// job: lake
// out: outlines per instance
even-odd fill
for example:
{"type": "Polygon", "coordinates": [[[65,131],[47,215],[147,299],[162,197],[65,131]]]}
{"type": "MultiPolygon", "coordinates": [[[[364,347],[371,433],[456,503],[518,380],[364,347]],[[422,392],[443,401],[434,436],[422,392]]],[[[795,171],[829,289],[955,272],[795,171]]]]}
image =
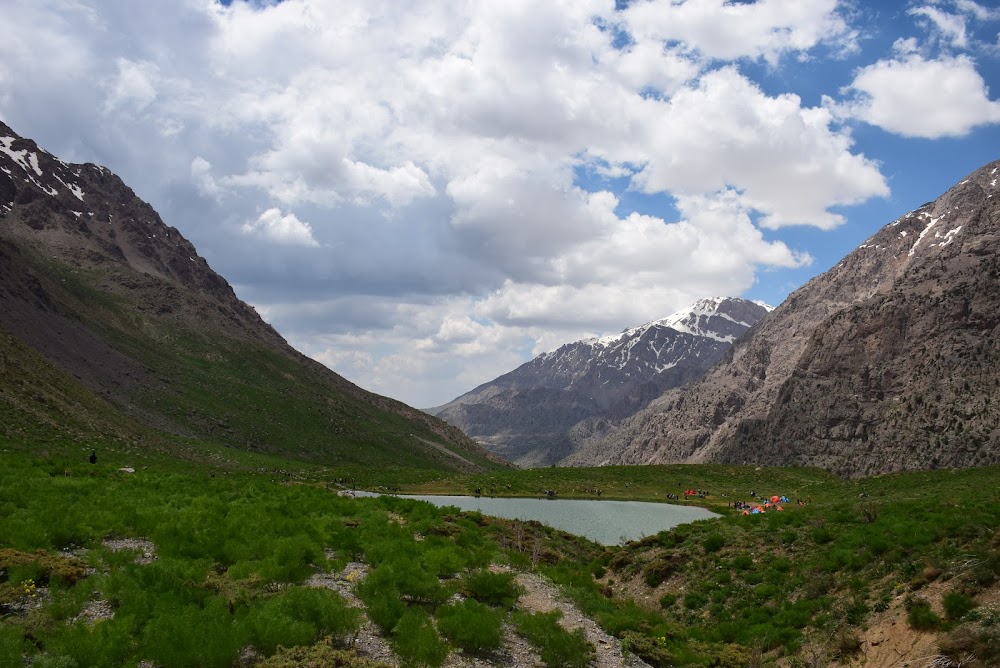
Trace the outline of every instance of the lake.
{"type": "MultiPolygon", "coordinates": [[[[604,545],[615,545],[649,536],[682,524],[720,516],[702,508],[650,502],[589,500],[418,495],[397,495],[406,498],[426,501],[440,507],[452,506],[464,511],[478,511],[486,515],[510,519],[534,520],[563,531],[582,536],[604,545]]],[[[376,496],[371,493],[357,492],[359,496],[376,496]]]]}

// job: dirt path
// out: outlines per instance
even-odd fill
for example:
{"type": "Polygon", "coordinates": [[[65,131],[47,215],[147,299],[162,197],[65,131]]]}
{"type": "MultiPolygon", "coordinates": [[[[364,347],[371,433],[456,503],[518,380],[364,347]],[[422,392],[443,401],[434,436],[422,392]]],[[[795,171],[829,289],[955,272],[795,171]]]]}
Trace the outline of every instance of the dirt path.
{"type": "MultiPolygon", "coordinates": [[[[529,573],[519,573],[515,579],[524,591],[518,602],[519,608],[533,612],[547,612],[559,609],[563,614],[560,623],[569,631],[582,627],[588,639],[595,646],[597,656],[591,668],[650,668],[647,664],[634,656],[623,657],[620,642],[602,631],[594,621],[584,616],[572,603],[561,596],[555,587],[541,576],[529,573]]],[[[516,633],[510,625],[504,625],[504,646],[490,657],[472,657],[453,652],[445,662],[444,668],[541,668],[543,664],[535,648],[516,633]]],[[[325,573],[312,576],[307,582],[307,586],[324,587],[336,591],[353,607],[364,610],[364,606],[354,593],[354,586],[366,576],[369,570],[367,564],[351,562],[340,573],[325,573]]],[[[352,649],[361,656],[398,668],[402,664],[389,643],[370,619],[365,614],[363,626],[353,640],[352,649]]]]}
{"type": "Polygon", "coordinates": [[[597,654],[595,661],[591,663],[592,668],[650,668],[649,665],[634,655],[623,657],[620,641],[601,630],[593,620],[584,616],[574,604],[563,597],[554,586],[541,576],[530,573],[519,573],[516,578],[517,583],[525,589],[518,603],[520,608],[533,612],[548,612],[559,609],[563,613],[560,624],[569,631],[582,627],[588,639],[595,647],[597,654]]]}

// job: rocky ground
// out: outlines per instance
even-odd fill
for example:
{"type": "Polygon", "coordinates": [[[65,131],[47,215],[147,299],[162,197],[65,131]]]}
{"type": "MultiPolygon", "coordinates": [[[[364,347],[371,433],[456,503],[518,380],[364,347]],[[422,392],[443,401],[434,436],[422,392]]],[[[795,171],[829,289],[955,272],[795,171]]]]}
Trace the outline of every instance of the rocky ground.
{"type": "MultiPolygon", "coordinates": [[[[596,650],[596,658],[591,668],[648,668],[648,664],[633,655],[623,656],[621,643],[601,630],[594,621],[586,617],[549,582],[541,576],[533,573],[518,573],[516,581],[523,591],[517,603],[520,609],[535,612],[562,611],[560,622],[569,632],[581,627],[596,650]]],[[[453,652],[444,663],[445,668],[482,668],[494,666],[504,668],[531,668],[543,665],[537,652],[532,645],[519,636],[508,625],[506,629],[503,647],[490,658],[472,657],[453,652]]],[[[354,607],[363,608],[363,604],[354,594],[353,587],[367,575],[368,565],[353,561],[338,573],[317,574],[307,581],[308,586],[327,587],[339,593],[354,607]]],[[[366,616],[362,627],[352,642],[352,649],[362,656],[395,667],[400,666],[400,661],[378,629],[366,616]]]]}

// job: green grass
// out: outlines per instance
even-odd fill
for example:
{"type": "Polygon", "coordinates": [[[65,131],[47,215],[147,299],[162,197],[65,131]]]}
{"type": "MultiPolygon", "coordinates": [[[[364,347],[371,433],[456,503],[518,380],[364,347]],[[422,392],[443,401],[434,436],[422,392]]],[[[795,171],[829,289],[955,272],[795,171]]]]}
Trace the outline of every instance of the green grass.
{"type": "MultiPolygon", "coordinates": [[[[243,453],[239,465],[224,471],[197,458],[178,460],[151,452],[133,475],[116,470],[136,453],[104,447],[97,465],[87,464],[88,445],[54,441],[42,456],[3,442],[0,476],[0,605],[7,615],[0,624],[0,666],[29,656],[39,665],[127,666],[146,659],[162,665],[228,665],[248,646],[269,660],[286,661],[279,647],[296,648],[299,656],[320,656],[345,648],[359,618],[333,591],[304,587],[311,574],[342,569],[350,560],[369,563],[369,575],[354,588],[370,615],[408,665],[439,665],[450,650],[485,656],[496,650],[502,621],[513,623],[552,663],[582,661],[586,648],[553,628],[556,620],[526,615],[515,606],[519,593],[512,573],[488,570],[495,563],[546,573],[581,610],[653,666],[739,666],[797,655],[806,638],[830,638],[830,652],[849,652],[872,614],[909,595],[909,624],[944,636],[942,642],[955,649],[987,647],[1000,630],[1000,616],[976,605],[976,596],[1000,580],[1000,552],[995,538],[1000,524],[996,469],[918,473],[847,482],[806,471],[773,470],[775,481],[810,481],[811,504],[753,517],[726,512],[721,519],[688,524],[620,548],[604,548],[537,524],[501,520],[394,497],[359,499],[338,497],[327,484],[344,469],[291,464],[271,456],[243,453]],[[103,539],[143,537],[156,547],[154,561],[134,564],[140,553],[109,549],[103,539]],[[921,602],[931,580],[945,583],[940,616],[921,602]],[[110,604],[114,618],[92,624],[82,620],[95,600],[110,604]],[[40,608],[24,613],[28,582],[45,591],[40,608]],[[634,601],[614,592],[626,580],[650,587],[634,601]],[[274,474],[273,467],[293,472],[293,478],[274,474]]],[[[643,482],[681,476],[712,481],[735,494],[749,486],[792,496],[784,485],[761,483],[768,470],[711,467],[598,470],[603,485],[615,480],[641,491],[643,482]]],[[[406,483],[401,469],[370,478],[388,486],[406,483]]],[[[525,471],[520,487],[537,484],[539,473],[525,471]]],[[[551,481],[582,472],[545,471],[551,481]]]]}
{"type": "Polygon", "coordinates": [[[113,377],[79,379],[58,368],[9,333],[0,330],[0,436],[34,446],[68,441],[95,446],[164,451],[183,459],[204,458],[212,450],[224,464],[232,459],[224,449],[249,451],[319,465],[342,467],[347,478],[372,469],[428,472],[499,469],[458,430],[392,400],[373,395],[326,371],[322,366],[282,345],[278,336],[230,322],[229,304],[206,293],[182,290],[175,284],[110,263],[98,269],[70,266],[27,244],[18,256],[45,292],[50,308],[86,334],[89,343],[109,360],[100,367],[113,377]],[[177,304],[164,297],[168,313],[155,313],[146,294],[174,294],[177,304]]]}

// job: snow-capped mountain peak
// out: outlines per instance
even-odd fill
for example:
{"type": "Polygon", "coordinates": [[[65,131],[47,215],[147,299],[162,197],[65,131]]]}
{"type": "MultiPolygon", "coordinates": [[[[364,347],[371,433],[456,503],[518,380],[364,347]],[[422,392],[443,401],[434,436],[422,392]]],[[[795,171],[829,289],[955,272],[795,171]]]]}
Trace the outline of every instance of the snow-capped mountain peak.
{"type": "Polygon", "coordinates": [[[612,335],[570,343],[548,352],[438,408],[434,412],[509,459],[523,465],[546,465],[558,461],[574,449],[572,429],[583,421],[596,418],[619,419],[634,413],[667,389],[677,387],[703,374],[729,348],[730,342],[760,320],[770,309],[746,300],[720,297],[700,300],[667,317],[612,335]]]}
{"type": "Polygon", "coordinates": [[[667,327],[679,332],[709,338],[729,344],[760,319],[761,315],[758,306],[770,312],[774,308],[762,302],[749,302],[745,300],[726,297],[702,298],[691,305],[663,318],[615,334],[589,339],[583,342],[598,347],[606,347],[616,345],[625,340],[641,334],[652,327],[667,327]]]}

